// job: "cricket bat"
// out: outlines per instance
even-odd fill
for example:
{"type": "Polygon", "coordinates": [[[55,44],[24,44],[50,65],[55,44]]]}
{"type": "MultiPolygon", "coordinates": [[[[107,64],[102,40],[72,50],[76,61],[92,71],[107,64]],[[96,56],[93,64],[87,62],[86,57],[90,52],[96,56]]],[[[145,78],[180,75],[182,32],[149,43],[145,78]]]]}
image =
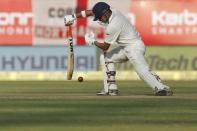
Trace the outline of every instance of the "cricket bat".
{"type": "Polygon", "coordinates": [[[71,26],[68,26],[67,35],[67,37],[69,45],[67,51],[67,80],[72,80],[72,77],[74,69],[74,54],[73,43],[72,28],[71,26]]]}

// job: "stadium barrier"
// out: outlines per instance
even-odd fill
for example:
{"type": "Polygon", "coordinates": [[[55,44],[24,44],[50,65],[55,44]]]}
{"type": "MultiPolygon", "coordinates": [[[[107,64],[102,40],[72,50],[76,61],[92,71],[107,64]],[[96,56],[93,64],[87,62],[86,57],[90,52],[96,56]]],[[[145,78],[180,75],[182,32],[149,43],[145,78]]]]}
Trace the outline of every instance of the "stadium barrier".
{"type": "MultiPolygon", "coordinates": [[[[43,47],[0,47],[0,80],[66,80],[66,52],[67,48],[65,46],[59,47],[43,47]]],[[[166,46],[147,46],[146,58],[152,70],[159,74],[163,80],[197,80],[197,54],[195,46],[178,46],[174,47],[166,46]]],[[[85,80],[102,80],[103,76],[100,70],[99,61],[99,53],[93,45],[92,47],[86,46],[79,47],[75,47],[75,70],[73,78],[76,80],[78,76],[83,76],[85,80]]],[[[117,80],[139,80],[138,76],[134,71],[131,64],[127,62],[122,64],[116,64],[117,74],[117,80]]]]}
{"type": "MultiPolygon", "coordinates": [[[[0,45],[4,45],[0,49],[0,80],[66,80],[66,49],[65,44],[66,32],[66,28],[63,21],[64,15],[90,8],[98,1],[94,0],[73,0],[75,1],[61,0],[56,1],[52,0],[45,1],[31,0],[14,0],[9,2],[5,1],[0,1],[0,45]]],[[[146,57],[151,69],[160,75],[163,80],[197,80],[196,74],[197,66],[197,59],[196,46],[187,46],[189,45],[197,45],[196,8],[196,0],[168,1],[159,0],[155,1],[151,0],[125,0],[120,4],[121,0],[114,1],[108,0],[103,0],[119,10],[125,14],[132,24],[136,27],[145,43],[148,45],[155,45],[147,48],[146,57]],[[185,45],[183,46],[171,46],[173,45],[185,45]],[[143,22],[146,17],[146,24],[143,22]],[[147,12],[143,12],[145,8],[147,12]],[[164,46],[156,46],[158,45],[166,45],[164,46]]],[[[93,23],[92,18],[88,19],[81,19],[77,21],[73,28],[74,40],[74,45],[84,45],[84,47],[75,47],[75,67],[74,80],[80,75],[89,80],[102,80],[102,75],[99,69],[99,55],[95,47],[85,47],[84,34],[89,31],[94,31],[98,40],[103,39],[104,35],[103,30],[98,24],[93,23]]],[[[116,64],[117,72],[117,79],[122,80],[140,80],[134,71],[131,64],[127,62],[123,64],[116,64]]]]}
{"type": "MultiPolygon", "coordinates": [[[[59,71],[52,72],[32,71],[30,72],[0,72],[0,81],[30,81],[28,80],[37,81],[66,81],[66,72],[59,71]]],[[[176,81],[183,80],[197,80],[197,72],[191,71],[157,71],[156,73],[160,76],[162,80],[172,80],[176,81]]],[[[78,72],[74,72],[73,77],[73,81],[77,81],[77,78],[80,76],[84,77],[84,81],[89,80],[103,80],[102,72],[100,71],[90,71],[88,72],[80,71],[78,72]]],[[[136,73],[133,71],[117,71],[117,80],[140,80],[136,73]]]]}

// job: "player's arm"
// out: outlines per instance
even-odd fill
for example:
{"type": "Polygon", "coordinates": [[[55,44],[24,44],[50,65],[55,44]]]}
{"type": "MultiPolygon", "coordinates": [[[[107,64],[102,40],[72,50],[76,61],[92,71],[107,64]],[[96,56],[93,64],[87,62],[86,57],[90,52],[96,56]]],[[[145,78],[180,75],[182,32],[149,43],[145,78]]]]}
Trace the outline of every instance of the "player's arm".
{"type": "Polygon", "coordinates": [[[91,11],[93,10],[84,10],[80,12],[72,15],[66,15],[64,18],[64,22],[66,27],[67,26],[72,25],[77,18],[85,18],[90,16],[94,16],[93,12],[91,11]]]}
{"type": "Polygon", "coordinates": [[[93,12],[91,11],[93,10],[84,10],[80,12],[75,14],[76,18],[85,18],[90,16],[94,16],[93,12]]]}
{"type": "Polygon", "coordinates": [[[99,48],[103,50],[103,51],[107,51],[109,49],[110,45],[111,44],[105,43],[107,42],[101,43],[97,41],[95,41],[94,44],[95,45],[99,48]]]}
{"type": "Polygon", "coordinates": [[[105,42],[99,42],[95,40],[95,36],[93,32],[89,32],[91,33],[87,33],[85,36],[85,40],[88,45],[96,45],[96,46],[104,51],[107,51],[110,46],[110,44],[105,42]]]}

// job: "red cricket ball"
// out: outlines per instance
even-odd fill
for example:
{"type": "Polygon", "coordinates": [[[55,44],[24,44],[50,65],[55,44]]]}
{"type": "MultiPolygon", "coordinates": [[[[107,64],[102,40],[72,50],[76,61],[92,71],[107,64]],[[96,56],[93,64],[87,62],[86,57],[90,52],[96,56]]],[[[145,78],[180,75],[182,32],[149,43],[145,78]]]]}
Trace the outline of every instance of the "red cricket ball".
{"type": "Polygon", "coordinates": [[[79,76],[78,78],[78,82],[83,82],[83,77],[79,76]]]}

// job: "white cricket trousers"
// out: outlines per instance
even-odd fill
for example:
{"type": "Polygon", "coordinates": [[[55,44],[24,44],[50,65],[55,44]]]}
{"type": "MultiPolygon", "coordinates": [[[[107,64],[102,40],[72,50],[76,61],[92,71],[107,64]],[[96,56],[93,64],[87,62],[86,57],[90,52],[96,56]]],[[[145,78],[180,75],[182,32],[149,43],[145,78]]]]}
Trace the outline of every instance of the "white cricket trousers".
{"type": "MultiPolygon", "coordinates": [[[[165,87],[169,87],[165,85],[159,80],[157,75],[151,71],[144,56],[145,52],[145,47],[144,43],[140,40],[138,42],[130,44],[126,46],[120,46],[106,53],[105,55],[101,55],[100,61],[103,69],[104,81],[104,89],[106,92],[110,89],[117,89],[117,87],[116,83],[109,83],[108,81],[109,77],[106,72],[108,71],[106,70],[115,71],[115,67],[114,63],[118,62],[124,62],[129,60],[132,65],[133,65],[134,69],[140,78],[152,88],[152,90],[155,90],[155,88],[159,89],[163,89],[165,87]],[[107,64],[104,65],[102,64],[106,63],[109,62],[108,66],[107,64]],[[103,57],[104,56],[104,59],[102,59],[103,57]],[[104,61],[106,62],[103,62],[104,61]]],[[[115,76],[111,78],[113,79],[111,80],[115,80],[115,76]]]]}

